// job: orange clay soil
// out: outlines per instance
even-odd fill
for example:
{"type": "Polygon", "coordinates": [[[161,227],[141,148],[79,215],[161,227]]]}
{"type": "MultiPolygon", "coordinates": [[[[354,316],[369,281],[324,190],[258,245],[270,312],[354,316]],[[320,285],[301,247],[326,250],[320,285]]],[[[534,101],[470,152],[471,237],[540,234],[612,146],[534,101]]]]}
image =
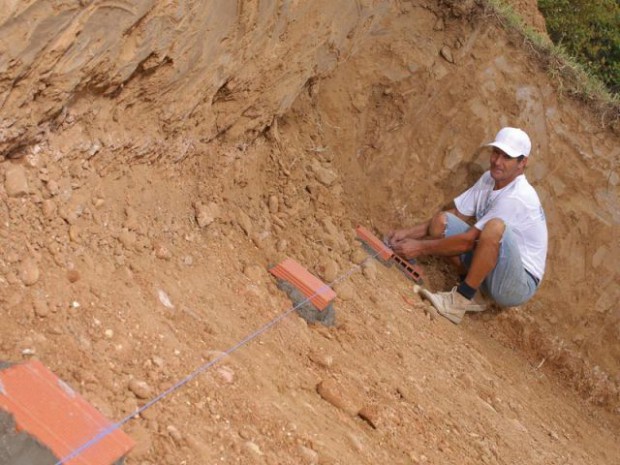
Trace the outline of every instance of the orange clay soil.
{"type": "MultiPolygon", "coordinates": [[[[104,2],[11,1],[0,14],[0,151],[0,219],[0,360],[38,359],[115,422],[213,359],[218,362],[122,427],[137,443],[126,465],[235,464],[616,464],[620,455],[620,370],[619,183],[620,137],[582,104],[562,93],[522,38],[473,1],[342,0],[234,2],[228,0],[104,2]],[[355,268],[366,256],[354,234],[360,224],[380,236],[391,228],[424,220],[468,186],[488,165],[488,153],[477,149],[505,125],[521,126],[530,134],[534,147],[526,175],[539,193],[549,221],[550,244],[546,275],[535,298],[522,307],[467,316],[459,327],[438,316],[413,291],[412,282],[374,260],[355,268]],[[292,306],[267,269],[289,256],[325,282],[347,275],[335,288],[336,326],[310,325],[293,313],[224,358],[226,351],[292,306]]],[[[437,260],[422,260],[431,289],[450,289],[457,277],[437,260]]],[[[514,2],[532,22],[541,21],[534,2],[514,2]]]]}

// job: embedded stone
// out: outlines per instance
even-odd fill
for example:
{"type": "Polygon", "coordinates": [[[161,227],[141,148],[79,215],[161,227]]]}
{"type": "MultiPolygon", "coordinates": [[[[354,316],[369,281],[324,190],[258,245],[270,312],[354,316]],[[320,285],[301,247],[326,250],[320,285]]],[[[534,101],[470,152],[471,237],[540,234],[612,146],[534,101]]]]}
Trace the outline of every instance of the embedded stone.
{"type": "Polygon", "coordinates": [[[25,168],[19,165],[14,165],[7,170],[5,176],[5,189],[9,197],[21,197],[27,195],[29,191],[25,168]]]}
{"type": "Polygon", "coordinates": [[[39,279],[40,275],[39,269],[35,260],[31,258],[26,258],[21,264],[19,271],[20,278],[25,285],[28,286],[34,285],[39,279]]]}
{"type": "Polygon", "coordinates": [[[129,389],[137,398],[142,399],[146,399],[152,396],[151,395],[152,391],[150,387],[146,382],[135,379],[132,379],[128,384],[129,389]]]}
{"type": "Polygon", "coordinates": [[[320,382],[317,386],[317,392],[323,399],[351,416],[356,416],[360,410],[357,404],[346,391],[335,381],[327,379],[320,382]]]}

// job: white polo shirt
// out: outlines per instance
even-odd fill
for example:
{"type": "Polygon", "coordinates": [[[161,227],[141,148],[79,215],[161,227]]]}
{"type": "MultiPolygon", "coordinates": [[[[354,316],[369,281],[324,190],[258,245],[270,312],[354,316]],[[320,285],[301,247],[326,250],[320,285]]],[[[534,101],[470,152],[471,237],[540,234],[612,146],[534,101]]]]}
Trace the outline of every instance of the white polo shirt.
{"type": "Polygon", "coordinates": [[[504,188],[493,191],[495,182],[487,170],[473,186],[454,200],[457,209],[461,214],[477,218],[474,226],[480,231],[490,219],[497,218],[502,219],[510,228],[516,238],[524,268],[541,281],[544,274],[547,251],[548,235],[544,211],[536,191],[529,183],[524,175],[520,175],[504,188]]]}

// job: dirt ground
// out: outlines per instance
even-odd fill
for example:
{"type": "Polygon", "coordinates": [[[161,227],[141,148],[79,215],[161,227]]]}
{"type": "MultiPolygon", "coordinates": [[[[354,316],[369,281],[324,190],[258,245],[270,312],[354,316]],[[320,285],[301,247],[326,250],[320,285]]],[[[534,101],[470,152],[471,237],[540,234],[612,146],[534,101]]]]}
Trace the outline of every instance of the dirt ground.
{"type": "MultiPolygon", "coordinates": [[[[239,463],[244,464],[616,464],[620,455],[620,365],[619,185],[620,136],[546,73],[536,54],[516,32],[505,30],[497,17],[474,1],[319,0],[163,2],[33,1],[10,2],[0,19],[0,137],[0,219],[0,360],[39,359],[114,421],[130,417],[136,409],[214,359],[220,360],[122,427],[138,442],[126,465],[239,463]],[[527,177],[541,195],[551,233],[547,270],[537,296],[524,306],[467,316],[458,327],[436,315],[398,271],[367,258],[353,230],[360,224],[380,233],[430,217],[486,170],[488,152],[478,149],[504,125],[523,126],[534,142],[527,177]],[[266,270],[289,256],[329,283],[336,280],[336,326],[311,325],[290,311],[291,303],[266,270]]],[[[456,277],[436,260],[423,260],[431,289],[450,289],[456,277]]],[[[514,3],[535,28],[545,30],[534,1],[514,3]]]]}

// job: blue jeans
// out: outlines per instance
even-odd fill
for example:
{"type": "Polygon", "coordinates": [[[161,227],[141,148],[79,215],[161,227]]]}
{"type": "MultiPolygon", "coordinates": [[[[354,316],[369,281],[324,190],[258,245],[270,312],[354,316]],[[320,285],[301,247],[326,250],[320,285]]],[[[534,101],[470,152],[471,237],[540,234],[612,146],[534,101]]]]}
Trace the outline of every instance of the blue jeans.
{"type": "MultiPolygon", "coordinates": [[[[507,225],[501,240],[497,262],[495,267],[487,276],[481,286],[481,290],[495,301],[500,307],[509,307],[521,305],[530,299],[536,291],[538,286],[537,280],[525,270],[522,263],[519,249],[510,229],[507,225]]],[[[446,212],[447,224],[445,233],[446,237],[466,232],[471,226],[466,223],[456,216],[446,212]]],[[[460,255],[461,263],[468,269],[472,264],[473,250],[460,255]]]]}

